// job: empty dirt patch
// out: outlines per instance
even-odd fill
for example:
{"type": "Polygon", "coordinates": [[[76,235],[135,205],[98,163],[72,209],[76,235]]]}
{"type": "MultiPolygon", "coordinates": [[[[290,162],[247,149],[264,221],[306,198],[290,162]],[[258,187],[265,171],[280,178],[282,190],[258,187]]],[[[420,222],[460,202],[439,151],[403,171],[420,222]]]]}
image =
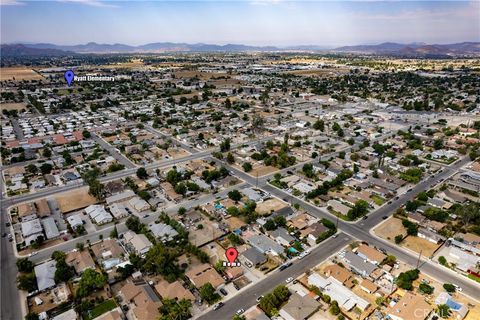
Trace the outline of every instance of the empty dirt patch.
{"type": "Polygon", "coordinates": [[[97,203],[97,199],[88,193],[88,187],[87,187],[67,192],[61,194],[55,198],[57,201],[60,209],[62,213],[66,213],[75,210],[81,209],[93,204],[97,203]]]}
{"type": "Polygon", "coordinates": [[[273,211],[277,211],[287,206],[287,204],[280,200],[276,198],[272,198],[257,204],[256,210],[259,214],[266,215],[264,214],[269,214],[273,211]]]}
{"type": "Polygon", "coordinates": [[[33,70],[29,68],[21,67],[13,67],[11,68],[0,68],[0,81],[11,80],[19,81],[24,80],[40,80],[44,78],[41,75],[37,73],[33,70]]]}
{"type": "Polygon", "coordinates": [[[394,242],[394,239],[396,235],[402,234],[406,234],[405,228],[403,227],[402,222],[401,220],[393,217],[391,217],[379,226],[374,229],[374,233],[378,236],[389,241],[394,242]]]}

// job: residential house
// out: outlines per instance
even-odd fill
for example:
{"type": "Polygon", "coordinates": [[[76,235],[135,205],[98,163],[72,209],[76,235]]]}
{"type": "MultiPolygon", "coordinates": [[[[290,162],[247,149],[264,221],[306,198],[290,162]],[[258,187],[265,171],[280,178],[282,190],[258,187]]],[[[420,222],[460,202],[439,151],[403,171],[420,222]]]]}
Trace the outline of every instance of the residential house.
{"type": "Polygon", "coordinates": [[[36,278],[38,290],[41,291],[51,288],[55,286],[55,282],[54,277],[55,279],[56,265],[56,261],[52,260],[48,260],[50,261],[45,262],[34,267],[34,271],[36,278]]]}
{"type": "Polygon", "coordinates": [[[387,256],[381,252],[374,248],[364,244],[362,244],[357,247],[356,253],[361,257],[376,265],[379,265],[387,256]]]}
{"type": "Polygon", "coordinates": [[[326,277],[332,277],[345,286],[349,288],[353,287],[355,283],[354,282],[355,278],[353,274],[351,272],[337,264],[327,266],[324,270],[324,273],[326,277]]]}
{"type": "Polygon", "coordinates": [[[34,219],[29,221],[23,222],[21,224],[22,234],[24,241],[27,246],[31,244],[32,242],[36,241],[39,236],[43,237],[43,229],[39,219],[34,219]]]}
{"type": "Polygon", "coordinates": [[[284,250],[284,247],[266,236],[262,234],[254,234],[247,239],[247,242],[253,247],[254,247],[264,254],[269,252],[276,255],[281,254],[283,254],[284,250]]]}
{"type": "Polygon", "coordinates": [[[85,211],[96,224],[99,225],[105,224],[113,221],[113,218],[110,213],[108,213],[102,205],[91,205],[86,208],[85,207],[85,211]]]}
{"type": "Polygon", "coordinates": [[[361,311],[367,309],[370,303],[358,296],[331,276],[326,279],[317,274],[318,273],[313,273],[308,276],[308,284],[313,285],[317,287],[321,290],[323,294],[330,295],[331,299],[337,301],[339,306],[340,307],[347,311],[351,311],[354,307],[358,307],[361,311]]]}
{"type": "Polygon", "coordinates": [[[132,311],[132,315],[134,320],[157,320],[160,315],[159,308],[163,305],[153,290],[148,284],[140,285],[136,285],[130,282],[122,287],[119,292],[119,296],[121,297],[123,303],[129,306],[132,311]]]}
{"type": "Polygon", "coordinates": [[[355,272],[359,274],[364,278],[369,276],[377,267],[373,264],[367,261],[363,258],[356,254],[348,250],[345,254],[344,259],[351,271],[355,272]]]}
{"type": "Polygon", "coordinates": [[[129,251],[134,252],[140,255],[142,255],[146,254],[153,245],[144,234],[136,234],[135,232],[131,231],[127,231],[124,235],[123,240],[125,245],[129,251]]]}
{"type": "Polygon", "coordinates": [[[287,230],[281,227],[278,228],[274,230],[268,231],[267,230],[267,234],[277,242],[282,245],[287,247],[291,245],[295,240],[295,238],[289,234],[287,230]]]}
{"type": "Polygon", "coordinates": [[[155,289],[163,299],[174,299],[179,300],[186,299],[191,301],[191,302],[195,301],[195,297],[188,288],[186,288],[178,281],[170,283],[165,280],[161,280],[155,285],[155,289]]]}
{"type": "Polygon", "coordinates": [[[262,264],[266,262],[267,258],[264,253],[260,252],[259,250],[254,247],[252,247],[241,253],[241,254],[245,259],[248,262],[254,266],[257,266],[262,264]]]}
{"type": "Polygon", "coordinates": [[[173,241],[174,237],[178,235],[178,233],[174,228],[169,225],[161,223],[157,223],[153,222],[148,225],[149,230],[151,231],[155,238],[157,238],[163,242],[173,241]]]}
{"type": "Polygon", "coordinates": [[[74,250],[67,253],[65,260],[68,265],[74,268],[76,273],[80,276],[85,270],[90,269],[95,269],[95,263],[92,258],[88,250],[74,250]]]}
{"type": "Polygon", "coordinates": [[[198,288],[202,287],[204,284],[209,283],[215,288],[217,288],[224,283],[224,279],[220,276],[212,266],[208,264],[201,264],[195,266],[186,272],[184,273],[194,285],[198,288]]]}
{"type": "Polygon", "coordinates": [[[392,320],[422,320],[427,319],[432,312],[434,308],[424,300],[426,299],[423,296],[408,292],[406,292],[404,296],[395,304],[391,305],[387,308],[386,313],[392,320]]]}
{"type": "Polygon", "coordinates": [[[301,292],[294,292],[290,297],[287,303],[279,310],[279,314],[283,319],[288,320],[302,320],[307,319],[317,311],[320,307],[320,303],[307,294],[301,294],[301,292]]]}

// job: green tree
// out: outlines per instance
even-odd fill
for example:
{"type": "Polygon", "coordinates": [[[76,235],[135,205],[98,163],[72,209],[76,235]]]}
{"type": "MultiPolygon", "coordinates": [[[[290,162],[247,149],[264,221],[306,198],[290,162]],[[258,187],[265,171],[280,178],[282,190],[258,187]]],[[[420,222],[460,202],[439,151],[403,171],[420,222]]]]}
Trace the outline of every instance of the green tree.
{"type": "Polygon", "coordinates": [[[394,240],[396,244],[400,244],[403,240],[403,235],[401,234],[397,235],[396,235],[394,239],[394,240]]]}
{"type": "Polygon", "coordinates": [[[232,153],[229,152],[227,155],[227,158],[226,159],[229,164],[231,164],[235,163],[235,159],[232,153]]]}
{"type": "Polygon", "coordinates": [[[118,230],[116,225],[115,225],[113,230],[111,231],[110,236],[112,238],[117,239],[118,237],[118,230]]]}
{"type": "Polygon", "coordinates": [[[171,299],[162,299],[162,305],[159,310],[161,314],[160,320],[168,320],[172,319],[181,320],[186,320],[190,318],[191,314],[190,310],[191,310],[192,305],[190,301],[186,299],[182,299],[178,301],[171,299]]]}
{"type": "Polygon", "coordinates": [[[242,169],[243,168],[245,172],[250,172],[252,169],[253,168],[250,162],[246,162],[242,165],[242,169]]]}
{"type": "Polygon", "coordinates": [[[233,190],[229,192],[228,193],[228,197],[232,200],[236,202],[240,201],[242,197],[241,193],[237,190],[235,190],[237,189],[233,190]]]}
{"type": "Polygon", "coordinates": [[[412,290],[413,287],[412,282],[418,278],[420,271],[417,269],[414,269],[407,271],[399,274],[399,275],[396,280],[396,282],[397,286],[403,289],[408,290],[412,290]]]}
{"type": "Polygon", "coordinates": [[[76,294],[79,297],[86,297],[95,290],[103,288],[107,281],[106,276],[92,269],[88,269],[83,272],[79,284],[76,294]]]}
{"type": "Polygon", "coordinates": [[[34,264],[27,258],[21,258],[17,260],[16,264],[18,271],[24,273],[28,273],[32,272],[34,268],[34,264]]]}
{"type": "Polygon", "coordinates": [[[434,292],[434,288],[431,286],[425,283],[421,283],[419,286],[419,290],[421,293],[429,295],[433,293],[434,292]]]}
{"type": "Polygon", "coordinates": [[[444,256],[440,256],[438,259],[439,263],[444,266],[447,264],[447,260],[444,256]]]}
{"type": "Polygon", "coordinates": [[[445,318],[449,318],[450,314],[450,307],[448,305],[444,304],[441,304],[437,306],[437,314],[441,317],[447,319],[445,318]]]}
{"type": "Polygon", "coordinates": [[[135,232],[135,233],[139,233],[142,227],[142,225],[138,217],[136,216],[129,216],[131,217],[127,218],[126,223],[127,228],[135,232]]]}
{"type": "Polygon", "coordinates": [[[447,292],[452,293],[456,291],[456,287],[452,284],[447,283],[443,284],[443,287],[447,292]]]}
{"type": "Polygon", "coordinates": [[[29,312],[25,317],[25,320],[39,320],[39,315],[37,313],[33,312],[29,312]]]}
{"type": "Polygon", "coordinates": [[[323,132],[325,127],[324,121],[322,119],[318,119],[313,125],[313,127],[315,130],[319,130],[319,131],[323,132]]]}
{"type": "Polygon", "coordinates": [[[137,169],[136,173],[137,177],[144,180],[144,179],[148,178],[148,174],[145,168],[143,167],[141,167],[137,169]]]}
{"type": "Polygon", "coordinates": [[[215,288],[213,287],[211,283],[207,283],[200,287],[199,291],[200,297],[204,300],[205,300],[210,304],[214,303],[219,297],[219,295],[215,292],[215,288]]]}
{"type": "Polygon", "coordinates": [[[18,289],[24,290],[30,292],[37,290],[37,286],[36,277],[34,272],[30,272],[32,273],[22,274],[17,277],[17,285],[18,289]]]}

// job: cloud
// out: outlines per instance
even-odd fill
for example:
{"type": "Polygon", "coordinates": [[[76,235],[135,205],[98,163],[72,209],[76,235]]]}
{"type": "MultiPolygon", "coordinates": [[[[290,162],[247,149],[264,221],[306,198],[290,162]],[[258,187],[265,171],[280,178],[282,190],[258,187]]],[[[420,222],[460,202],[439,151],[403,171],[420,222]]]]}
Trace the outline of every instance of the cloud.
{"type": "Polygon", "coordinates": [[[15,0],[0,0],[0,6],[11,6],[22,5],[26,5],[24,4],[26,3],[15,0]]]}
{"type": "Polygon", "coordinates": [[[59,2],[68,3],[73,3],[80,4],[97,7],[119,7],[116,5],[112,4],[105,1],[93,0],[58,0],[59,2]]]}

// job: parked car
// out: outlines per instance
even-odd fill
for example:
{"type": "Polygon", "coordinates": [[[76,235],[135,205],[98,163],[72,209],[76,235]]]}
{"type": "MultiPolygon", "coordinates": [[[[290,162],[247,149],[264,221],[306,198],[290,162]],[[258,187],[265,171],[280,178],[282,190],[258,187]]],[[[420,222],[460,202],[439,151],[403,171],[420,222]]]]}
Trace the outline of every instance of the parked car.
{"type": "Polygon", "coordinates": [[[294,278],[290,277],[286,279],[285,282],[288,283],[292,282],[294,280],[292,279],[294,278]]]}
{"type": "Polygon", "coordinates": [[[222,302],[220,302],[218,303],[213,306],[213,310],[217,310],[225,305],[224,304],[223,302],[222,302]]]}
{"type": "Polygon", "coordinates": [[[236,315],[240,315],[244,313],[246,311],[242,308],[236,311],[236,315]]]}
{"type": "Polygon", "coordinates": [[[228,293],[224,288],[220,288],[222,289],[219,289],[220,293],[221,293],[225,296],[229,295],[228,294],[228,293]]]}
{"type": "Polygon", "coordinates": [[[261,301],[260,300],[264,297],[262,294],[261,296],[257,297],[256,301],[257,303],[261,301]]]}

